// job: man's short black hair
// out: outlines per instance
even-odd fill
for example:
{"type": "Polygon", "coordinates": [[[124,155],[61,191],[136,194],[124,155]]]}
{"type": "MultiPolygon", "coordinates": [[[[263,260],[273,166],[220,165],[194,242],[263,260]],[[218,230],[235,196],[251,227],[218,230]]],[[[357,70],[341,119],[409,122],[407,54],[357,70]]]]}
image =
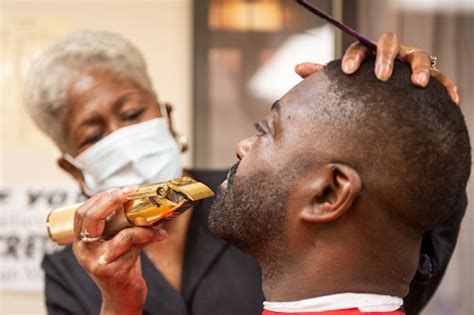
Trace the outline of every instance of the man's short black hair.
{"type": "Polygon", "coordinates": [[[368,58],[354,75],[347,75],[342,72],[340,60],[336,60],[328,64],[324,71],[330,82],[329,97],[325,106],[318,106],[315,119],[329,120],[334,134],[342,143],[340,153],[341,160],[352,157],[347,163],[353,164],[361,174],[363,185],[362,194],[369,194],[383,201],[382,206],[419,231],[429,230],[449,215],[464,194],[471,167],[471,151],[468,133],[460,108],[451,101],[444,86],[432,77],[427,88],[420,88],[413,85],[410,79],[411,71],[409,65],[396,61],[392,78],[385,82],[379,81],[374,74],[374,58],[368,58]]]}

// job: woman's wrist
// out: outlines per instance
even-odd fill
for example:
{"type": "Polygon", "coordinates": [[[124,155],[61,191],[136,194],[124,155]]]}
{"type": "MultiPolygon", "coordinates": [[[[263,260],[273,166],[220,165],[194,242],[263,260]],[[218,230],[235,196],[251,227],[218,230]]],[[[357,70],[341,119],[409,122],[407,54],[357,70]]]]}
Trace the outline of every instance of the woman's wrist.
{"type": "Polygon", "coordinates": [[[123,314],[142,314],[143,308],[145,301],[147,293],[147,289],[139,286],[131,290],[128,288],[127,292],[120,292],[106,291],[102,290],[102,298],[101,313],[102,315],[123,314]]]}
{"type": "Polygon", "coordinates": [[[136,315],[142,314],[143,310],[143,303],[139,302],[129,298],[112,300],[107,298],[103,298],[103,301],[101,306],[101,310],[100,315],[115,315],[119,314],[136,315]]]}

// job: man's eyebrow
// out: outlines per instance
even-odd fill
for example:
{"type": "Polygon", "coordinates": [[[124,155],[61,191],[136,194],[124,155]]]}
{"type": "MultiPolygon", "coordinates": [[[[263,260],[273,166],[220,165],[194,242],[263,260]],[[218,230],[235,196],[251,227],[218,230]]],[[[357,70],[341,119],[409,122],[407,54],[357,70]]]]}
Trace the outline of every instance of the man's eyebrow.
{"type": "Polygon", "coordinates": [[[274,112],[275,112],[279,114],[280,112],[280,100],[278,100],[274,102],[271,108],[271,111],[274,112]]]}

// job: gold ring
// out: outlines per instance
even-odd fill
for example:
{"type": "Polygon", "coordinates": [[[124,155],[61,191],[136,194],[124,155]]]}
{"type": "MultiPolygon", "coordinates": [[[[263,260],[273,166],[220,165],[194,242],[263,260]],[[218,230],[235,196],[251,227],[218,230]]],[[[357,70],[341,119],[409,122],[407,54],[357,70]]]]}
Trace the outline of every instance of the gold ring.
{"type": "Polygon", "coordinates": [[[437,57],[435,56],[433,56],[422,50],[416,48],[412,48],[406,52],[406,55],[409,55],[414,53],[417,51],[421,51],[428,55],[428,57],[430,61],[430,69],[433,70],[437,70],[436,65],[437,67],[437,57]]]}
{"type": "Polygon", "coordinates": [[[92,237],[87,230],[88,229],[83,229],[80,233],[80,237],[81,241],[88,242],[94,242],[99,240],[103,237],[102,236],[98,236],[92,237]]]}
{"type": "Polygon", "coordinates": [[[436,69],[437,63],[437,57],[435,56],[429,55],[429,57],[432,71],[434,69],[436,69]]]}

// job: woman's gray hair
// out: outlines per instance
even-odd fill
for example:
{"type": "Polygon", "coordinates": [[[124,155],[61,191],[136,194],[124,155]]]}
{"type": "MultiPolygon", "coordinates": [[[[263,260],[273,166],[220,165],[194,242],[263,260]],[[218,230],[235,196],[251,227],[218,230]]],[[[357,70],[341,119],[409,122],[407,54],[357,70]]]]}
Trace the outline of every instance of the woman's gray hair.
{"type": "Polygon", "coordinates": [[[137,48],[127,40],[115,33],[99,31],[80,31],[72,33],[49,46],[33,63],[25,81],[24,92],[24,101],[27,109],[37,126],[51,138],[63,152],[66,147],[62,119],[67,106],[67,90],[72,82],[81,72],[95,70],[111,73],[118,77],[128,79],[154,96],[154,93],[143,56],[137,48]]]}

